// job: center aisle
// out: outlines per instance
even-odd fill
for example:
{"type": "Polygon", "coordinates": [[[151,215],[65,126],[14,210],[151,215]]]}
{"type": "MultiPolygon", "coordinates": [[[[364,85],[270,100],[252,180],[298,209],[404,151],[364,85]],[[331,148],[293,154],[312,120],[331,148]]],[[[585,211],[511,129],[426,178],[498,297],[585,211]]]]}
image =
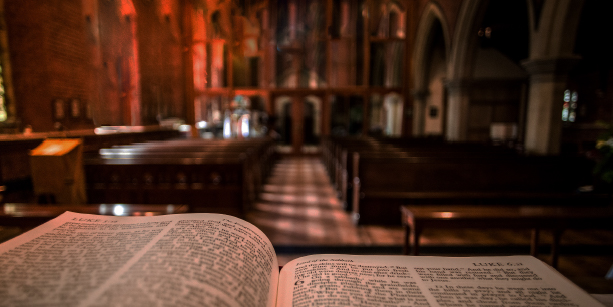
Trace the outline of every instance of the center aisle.
{"type": "Polygon", "coordinates": [[[352,222],[350,216],[343,208],[331,183],[321,160],[315,157],[286,157],[276,164],[253,209],[248,215],[246,219],[262,230],[269,238],[279,254],[292,254],[335,253],[401,253],[402,231],[400,227],[356,227],[352,222]]]}

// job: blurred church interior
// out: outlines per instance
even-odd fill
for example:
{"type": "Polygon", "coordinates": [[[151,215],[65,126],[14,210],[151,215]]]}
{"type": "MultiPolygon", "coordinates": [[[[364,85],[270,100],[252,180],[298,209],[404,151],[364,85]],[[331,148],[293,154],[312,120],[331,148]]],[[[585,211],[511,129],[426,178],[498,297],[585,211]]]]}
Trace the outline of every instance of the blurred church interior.
{"type": "MultiPolygon", "coordinates": [[[[55,202],[36,193],[32,178],[31,151],[47,139],[77,138],[83,140],[83,159],[96,158],[101,149],[170,138],[209,141],[246,141],[252,139],[272,139],[275,158],[253,199],[245,218],[264,230],[283,257],[320,252],[402,254],[403,232],[401,225],[357,225],[324,158],[328,139],[427,139],[450,143],[477,143],[502,147],[525,156],[600,159],[613,127],[613,48],[607,38],[613,27],[613,2],[596,0],[101,0],[0,0],[0,204],[55,202]]],[[[562,241],[568,255],[560,257],[560,271],[592,293],[613,293],[613,282],[604,278],[613,263],[613,233],[609,230],[569,231],[562,241]]],[[[462,255],[476,253],[519,253],[525,253],[531,233],[512,230],[481,231],[434,230],[424,233],[422,254],[462,255]]],[[[4,240],[22,231],[0,225],[0,239],[4,240]]],[[[106,199],[84,199],[83,203],[96,204],[106,199]]],[[[226,179],[214,172],[212,181],[226,179]]],[[[135,201],[115,199],[118,204],[135,201]]]]}

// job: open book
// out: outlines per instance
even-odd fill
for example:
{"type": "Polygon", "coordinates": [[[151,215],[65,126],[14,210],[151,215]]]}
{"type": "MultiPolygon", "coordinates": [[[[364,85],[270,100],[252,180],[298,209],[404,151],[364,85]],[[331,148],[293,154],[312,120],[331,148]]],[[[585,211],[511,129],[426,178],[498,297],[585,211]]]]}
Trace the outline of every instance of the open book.
{"type": "Polygon", "coordinates": [[[231,216],[201,213],[143,217],[124,217],[89,215],[67,212],[59,217],[0,245],[0,305],[7,306],[158,306],[357,306],[603,306],[548,265],[531,256],[488,257],[368,256],[342,255],[316,255],[299,258],[285,265],[280,272],[272,244],[259,229],[245,221],[231,216]]]}

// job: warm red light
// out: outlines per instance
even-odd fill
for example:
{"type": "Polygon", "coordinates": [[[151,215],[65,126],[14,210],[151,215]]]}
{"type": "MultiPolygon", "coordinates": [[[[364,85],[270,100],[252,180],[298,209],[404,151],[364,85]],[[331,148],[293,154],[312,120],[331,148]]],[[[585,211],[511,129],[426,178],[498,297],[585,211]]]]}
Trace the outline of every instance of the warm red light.
{"type": "Polygon", "coordinates": [[[453,212],[439,212],[438,215],[439,216],[442,218],[452,218],[454,216],[453,212]]]}
{"type": "Polygon", "coordinates": [[[123,16],[136,15],[136,12],[133,4],[131,0],[121,0],[120,11],[121,15],[123,16]]]}
{"type": "Polygon", "coordinates": [[[172,15],[172,0],[161,0],[160,3],[160,12],[161,12],[163,16],[168,16],[172,15]]]}
{"type": "Polygon", "coordinates": [[[223,87],[223,80],[224,58],[224,41],[216,41],[212,43],[211,66],[211,83],[212,87],[223,87]]]}
{"type": "Polygon", "coordinates": [[[192,27],[193,39],[195,42],[204,41],[206,38],[206,25],[203,11],[200,9],[196,10],[194,10],[192,16],[192,27]]]}
{"type": "Polygon", "coordinates": [[[206,81],[206,60],[205,62],[206,56],[206,51],[204,43],[198,43],[193,46],[193,71],[194,89],[198,91],[202,91],[205,89],[206,81]]]}

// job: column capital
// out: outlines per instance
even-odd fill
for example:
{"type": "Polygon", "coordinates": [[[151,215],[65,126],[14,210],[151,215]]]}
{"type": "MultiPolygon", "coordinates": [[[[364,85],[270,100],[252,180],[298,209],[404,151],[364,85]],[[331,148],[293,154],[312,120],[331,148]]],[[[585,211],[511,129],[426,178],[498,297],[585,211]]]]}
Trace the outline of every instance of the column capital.
{"type": "Polygon", "coordinates": [[[419,90],[413,90],[412,89],[411,94],[415,100],[424,101],[430,95],[430,91],[427,89],[421,89],[419,90]]]}
{"type": "Polygon", "coordinates": [[[466,89],[471,87],[474,81],[472,79],[468,79],[464,78],[466,79],[459,79],[445,80],[444,84],[447,89],[450,93],[454,92],[454,93],[462,89],[466,89]]]}
{"type": "Polygon", "coordinates": [[[540,75],[544,74],[549,75],[564,75],[571,71],[579,62],[581,60],[581,56],[575,55],[571,55],[569,56],[556,57],[546,58],[537,58],[525,60],[521,62],[522,67],[531,75],[540,75]]]}

